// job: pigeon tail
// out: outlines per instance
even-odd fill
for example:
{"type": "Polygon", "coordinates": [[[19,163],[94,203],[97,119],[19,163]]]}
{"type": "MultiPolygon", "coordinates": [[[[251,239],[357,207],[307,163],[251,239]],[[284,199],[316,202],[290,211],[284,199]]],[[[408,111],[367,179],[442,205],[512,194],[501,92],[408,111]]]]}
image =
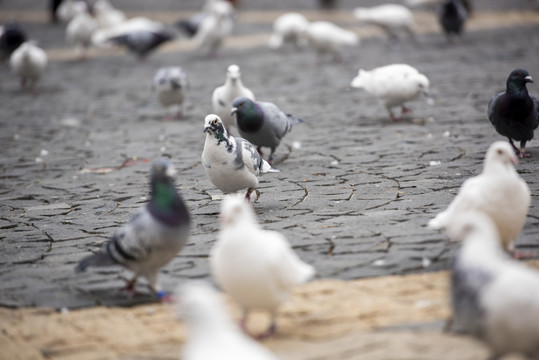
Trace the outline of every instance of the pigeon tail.
{"type": "Polygon", "coordinates": [[[99,252],[92,255],[90,255],[80,260],[78,264],[75,269],[76,273],[83,272],[90,266],[109,266],[117,264],[112,257],[110,257],[108,253],[99,252]]]}
{"type": "Polygon", "coordinates": [[[279,170],[272,167],[267,161],[263,160],[260,169],[262,174],[263,173],[268,173],[280,172],[279,170]]]}
{"type": "Polygon", "coordinates": [[[291,125],[295,125],[300,123],[304,123],[304,120],[300,118],[294,117],[293,115],[289,114],[287,114],[288,118],[290,119],[290,123],[291,125]]]}
{"type": "Polygon", "coordinates": [[[429,221],[427,226],[432,229],[441,229],[446,227],[447,225],[447,214],[444,210],[444,212],[440,213],[435,217],[429,221]]]}

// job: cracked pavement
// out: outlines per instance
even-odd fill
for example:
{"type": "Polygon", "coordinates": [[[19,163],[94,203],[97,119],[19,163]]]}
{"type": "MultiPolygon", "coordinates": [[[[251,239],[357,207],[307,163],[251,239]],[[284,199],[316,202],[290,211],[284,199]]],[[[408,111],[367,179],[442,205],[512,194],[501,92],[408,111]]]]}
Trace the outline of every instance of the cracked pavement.
{"type": "MultiPolygon", "coordinates": [[[[209,278],[208,253],[217,236],[220,192],[209,182],[199,161],[204,141],[203,119],[211,110],[211,91],[224,82],[226,66],[235,62],[241,67],[244,84],[253,90],[259,100],[274,102],[282,109],[306,120],[287,135],[276,153],[276,166],[281,172],[261,176],[260,197],[254,208],[263,227],[283,232],[302,259],[316,267],[318,278],[346,279],[448,269],[456,244],[447,244],[442,233],[425,228],[428,220],[447,206],[464,180],[480,172],[484,154],[491,141],[502,140],[485,117],[489,97],[502,90],[511,69],[522,66],[539,78],[538,40],[538,12],[531,22],[519,22],[500,30],[475,26],[458,45],[449,47],[441,34],[427,32],[419,36],[420,47],[408,42],[390,47],[377,36],[363,37],[360,47],[344,49],[344,63],[318,62],[312,51],[272,51],[263,46],[226,46],[216,59],[203,58],[195,51],[158,52],[142,63],[127,55],[97,55],[82,63],[71,60],[51,60],[48,71],[34,92],[20,92],[17,81],[5,64],[0,64],[1,142],[0,169],[0,306],[21,306],[84,307],[96,305],[123,305],[155,300],[148,294],[129,300],[118,290],[128,272],[117,268],[93,269],[78,275],[73,270],[77,261],[97,248],[147,200],[149,162],[162,156],[170,157],[178,170],[177,186],[191,210],[193,223],[189,244],[160,273],[159,280],[168,291],[187,278],[209,278]],[[390,123],[384,108],[367,93],[348,87],[360,66],[367,69],[396,62],[410,63],[430,78],[433,107],[420,100],[408,104],[415,110],[408,120],[390,123]],[[149,86],[153,75],[160,66],[181,65],[190,77],[191,87],[182,119],[168,122],[149,86]]],[[[539,211],[537,207],[539,147],[534,139],[527,146],[532,158],[522,160],[517,169],[532,191],[532,204],[523,232],[517,242],[517,249],[538,249],[539,211]]],[[[51,52],[65,50],[62,26],[28,21],[28,32],[51,52]]],[[[270,33],[271,23],[252,23],[240,16],[236,34],[270,33]]],[[[530,94],[539,96],[537,85],[529,85],[530,94]]],[[[17,2],[4,0],[3,15],[8,8],[17,2]]],[[[477,7],[493,5],[477,0],[477,7]]]]}

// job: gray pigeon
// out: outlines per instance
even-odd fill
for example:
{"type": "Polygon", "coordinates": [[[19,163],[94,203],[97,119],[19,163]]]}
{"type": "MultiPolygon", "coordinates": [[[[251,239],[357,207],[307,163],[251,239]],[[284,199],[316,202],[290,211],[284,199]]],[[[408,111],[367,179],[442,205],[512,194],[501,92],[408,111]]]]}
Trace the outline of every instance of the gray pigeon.
{"type": "Polygon", "coordinates": [[[115,36],[108,39],[109,42],[126,47],[127,49],[141,60],[144,60],[149,54],[157,49],[162,44],[175,38],[169,33],[164,31],[142,30],[138,30],[128,33],[115,36]]]}
{"type": "Polygon", "coordinates": [[[453,313],[449,330],[455,333],[466,334],[473,336],[484,342],[491,350],[491,359],[498,359],[509,353],[519,353],[531,359],[539,359],[539,276],[539,272],[509,258],[500,245],[499,235],[491,218],[481,212],[472,211],[463,213],[448,226],[448,237],[454,241],[464,241],[454,261],[451,277],[451,296],[453,313]]]}
{"type": "Polygon", "coordinates": [[[231,114],[236,114],[236,125],[241,136],[258,147],[259,153],[261,147],[268,147],[272,150],[267,161],[271,164],[273,163],[273,155],[281,140],[286,134],[292,130],[293,125],[304,122],[303,120],[281,111],[275,104],[268,102],[257,102],[244,97],[237,97],[232,103],[232,109],[231,114]]]}
{"type": "Polygon", "coordinates": [[[134,272],[134,276],[127,284],[126,289],[130,295],[134,293],[134,285],[137,277],[142,276],[147,279],[152,290],[161,298],[165,295],[157,283],[157,276],[159,269],[170,261],[182,249],[188,238],[190,227],[190,217],[188,209],[173,184],[173,177],[176,172],[172,164],[165,160],[160,160],[153,164],[151,172],[151,198],[148,204],[140,209],[135,215],[106,242],[101,250],[92,255],[82,258],[76,268],[77,272],[85,271],[88,266],[101,266],[120,265],[134,272]]]}
{"type": "Polygon", "coordinates": [[[211,182],[224,193],[233,193],[243,189],[248,189],[246,197],[250,202],[250,195],[258,185],[258,175],[268,172],[278,172],[278,170],[272,168],[266,161],[262,159],[254,146],[243,138],[235,138],[229,135],[220,118],[214,114],[206,115],[204,129],[206,136],[204,147],[201,159],[206,172],[211,182]]]}
{"type": "Polygon", "coordinates": [[[536,98],[529,96],[526,86],[527,83],[533,83],[533,80],[526,69],[514,69],[507,79],[505,92],[501,92],[492,97],[488,105],[488,117],[498,133],[508,138],[511,145],[520,158],[531,156],[525,150],[526,142],[532,139],[534,135],[534,130],[538,127],[539,111],[539,104],[536,98]],[[513,140],[520,141],[520,150],[514,145],[513,140]]]}

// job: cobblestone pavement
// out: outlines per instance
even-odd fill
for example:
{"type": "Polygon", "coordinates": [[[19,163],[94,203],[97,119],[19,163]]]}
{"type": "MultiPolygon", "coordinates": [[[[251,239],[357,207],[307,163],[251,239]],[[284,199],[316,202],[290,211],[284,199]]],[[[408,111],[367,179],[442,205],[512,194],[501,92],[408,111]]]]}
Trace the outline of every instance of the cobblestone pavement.
{"type": "MultiPolygon", "coordinates": [[[[461,44],[449,47],[442,35],[424,25],[417,46],[408,42],[390,47],[378,36],[365,37],[359,47],[345,50],[343,63],[319,62],[311,51],[287,51],[273,52],[261,45],[241,41],[258,33],[265,40],[271,28],[270,22],[253,23],[240,16],[235,39],[213,60],[191,50],[158,52],[143,63],[117,52],[106,55],[95,54],[85,63],[60,58],[65,47],[62,27],[45,24],[43,14],[24,23],[29,33],[51,52],[51,61],[47,73],[35,92],[21,92],[6,64],[0,64],[1,143],[0,162],[0,306],[23,306],[82,307],[100,304],[118,305],[151,300],[150,296],[137,296],[133,302],[117,291],[128,273],[116,268],[93,270],[79,276],[72,270],[79,259],[98,247],[147,200],[149,161],[164,156],[170,157],[179,171],[176,183],[192,211],[193,227],[189,244],[159,275],[165,289],[171,289],[184,279],[209,277],[207,255],[217,236],[220,194],[208,180],[199,160],[204,140],[202,129],[204,116],[211,112],[210,94],[224,79],[225,68],[234,62],[241,66],[244,83],[254,91],[258,99],[272,102],[306,121],[293,129],[276,152],[280,173],[264,175],[260,187],[261,197],[254,207],[264,228],[283,231],[302,259],[316,266],[319,278],[345,279],[447,269],[455,246],[446,244],[443,234],[425,228],[427,220],[446,207],[463,181],[480,172],[484,153],[490,143],[501,138],[486,119],[486,106],[491,96],[504,88],[506,77],[513,68],[523,67],[539,78],[538,42],[539,13],[519,9],[504,13],[486,1],[477,1],[477,11],[461,44]],[[383,108],[367,93],[348,88],[359,67],[368,69],[397,61],[414,65],[430,78],[435,103],[432,107],[421,101],[411,102],[415,114],[404,122],[390,123],[383,108]],[[183,120],[167,122],[150,89],[150,81],[157,67],[180,64],[187,72],[192,83],[183,120]],[[502,30],[473,22],[482,19],[481,6],[494,9],[492,20],[505,24],[502,30]],[[84,171],[113,166],[118,167],[106,173],[84,171]]],[[[532,157],[521,161],[517,170],[528,183],[533,195],[532,206],[517,248],[535,250],[539,246],[537,197],[539,180],[535,174],[539,152],[536,140],[527,145],[532,157]]],[[[22,3],[4,0],[0,8],[3,18],[22,3]]],[[[529,92],[538,97],[539,89],[531,83],[529,92]]],[[[432,15],[422,14],[432,24],[432,15]]],[[[359,26],[343,21],[342,26],[359,26]]]]}

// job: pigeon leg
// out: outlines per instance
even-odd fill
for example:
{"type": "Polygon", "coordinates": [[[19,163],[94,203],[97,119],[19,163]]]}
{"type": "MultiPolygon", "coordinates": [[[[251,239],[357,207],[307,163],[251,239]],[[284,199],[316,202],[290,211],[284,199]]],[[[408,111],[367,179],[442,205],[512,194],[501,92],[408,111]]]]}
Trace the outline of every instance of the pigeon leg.
{"type": "Polygon", "coordinates": [[[28,80],[24,77],[22,77],[20,82],[21,88],[21,89],[25,89],[27,81],[28,80]]]}
{"type": "Polygon", "coordinates": [[[509,140],[510,145],[512,146],[517,155],[520,154],[520,149],[516,147],[512,139],[510,138],[508,138],[509,140]]]}
{"type": "Polygon", "coordinates": [[[389,108],[387,108],[388,112],[389,113],[391,122],[397,122],[402,120],[402,116],[401,118],[395,117],[395,115],[394,115],[392,110],[389,108]]]}
{"type": "Polygon", "coordinates": [[[182,110],[183,109],[179,108],[176,114],[176,119],[182,119],[184,115],[182,110]]]}
{"type": "Polygon", "coordinates": [[[537,252],[535,251],[529,250],[531,251],[517,250],[513,250],[511,254],[514,260],[526,260],[535,258],[537,256],[537,252]]]}
{"type": "Polygon", "coordinates": [[[259,340],[263,340],[268,338],[272,336],[276,333],[276,329],[277,329],[275,318],[275,314],[272,314],[271,321],[271,323],[268,329],[264,332],[256,336],[256,339],[259,340]]]}
{"type": "Polygon", "coordinates": [[[402,114],[411,113],[414,111],[412,109],[407,107],[403,104],[401,107],[402,111],[402,114]]]}
{"type": "Polygon", "coordinates": [[[136,279],[137,281],[137,277],[136,275],[131,279],[127,279],[123,278],[126,282],[126,286],[120,289],[120,292],[125,292],[127,297],[127,298],[131,299],[134,295],[141,294],[141,293],[136,291],[135,287],[136,279]]]}
{"type": "Polygon", "coordinates": [[[263,156],[263,152],[260,145],[259,147],[258,145],[257,150],[257,151],[261,157],[263,156]]]}
{"type": "Polygon", "coordinates": [[[255,188],[248,188],[247,192],[245,196],[245,197],[250,204],[250,198],[251,194],[254,189],[255,188]]]}
{"type": "Polygon", "coordinates": [[[525,152],[525,146],[527,141],[526,140],[522,140],[520,143],[520,148],[518,156],[520,158],[525,158],[530,157],[530,154],[525,152]]]}

